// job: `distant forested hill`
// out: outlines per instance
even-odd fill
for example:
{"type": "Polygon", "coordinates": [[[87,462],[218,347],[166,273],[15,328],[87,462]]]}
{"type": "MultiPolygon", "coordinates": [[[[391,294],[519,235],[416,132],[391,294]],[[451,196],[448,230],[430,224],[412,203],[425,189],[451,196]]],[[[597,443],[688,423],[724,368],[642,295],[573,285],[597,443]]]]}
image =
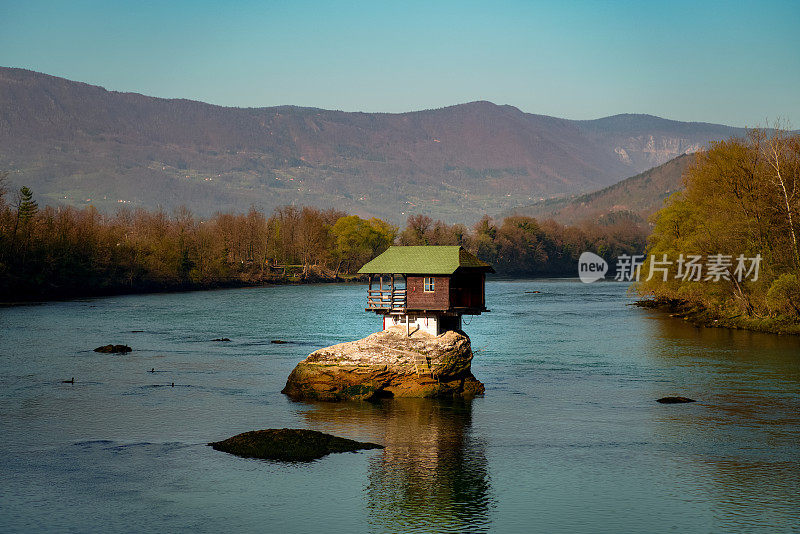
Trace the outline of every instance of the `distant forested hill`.
{"type": "Polygon", "coordinates": [[[658,166],[598,191],[581,195],[551,199],[511,210],[503,215],[524,215],[544,219],[553,219],[563,224],[577,224],[583,221],[595,221],[611,217],[616,213],[624,213],[645,222],[648,217],[663,207],[666,199],[673,193],[682,188],[682,175],[694,159],[693,153],[678,157],[658,166]]]}
{"type": "Polygon", "coordinates": [[[483,213],[496,213],[543,198],[598,189],[687,152],[695,151],[711,140],[743,135],[742,129],[710,124],[676,122],[645,115],[620,115],[592,121],[574,121],[525,113],[514,107],[476,102],[432,110],[395,114],[345,112],[288,106],[251,109],[221,107],[194,101],[153,98],[137,94],[108,91],[102,88],[20,69],[0,68],[0,170],[9,170],[12,186],[28,185],[42,204],[92,205],[108,211],[120,206],[173,208],[183,204],[202,216],[221,211],[244,211],[251,205],[266,211],[283,204],[313,205],[401,222],[411,213],[426,213],[447,221],[473,222],[483,213]]]}

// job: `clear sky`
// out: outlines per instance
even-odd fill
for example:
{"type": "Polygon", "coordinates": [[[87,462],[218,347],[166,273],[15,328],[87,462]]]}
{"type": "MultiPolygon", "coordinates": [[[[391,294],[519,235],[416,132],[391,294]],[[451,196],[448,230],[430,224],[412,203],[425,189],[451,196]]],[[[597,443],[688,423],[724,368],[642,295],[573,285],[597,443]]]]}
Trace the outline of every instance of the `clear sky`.
{"type": "Polygon", "coordinates": [[[389,2],[224,1],[71,1],[0,0],[0,65],[26,68],[119,90],[164,97],[182,97],[228,106],[256,107],[288,104],[354,111],[404,111],[438,107],[477,100],[514,105],[527,112],[584,120],[620,113],[648,113],[668,118],[755,127],[782,117],[800,128],[800,1],[716,2],[691,1],[481,2],[461,1],[389,2]]]}

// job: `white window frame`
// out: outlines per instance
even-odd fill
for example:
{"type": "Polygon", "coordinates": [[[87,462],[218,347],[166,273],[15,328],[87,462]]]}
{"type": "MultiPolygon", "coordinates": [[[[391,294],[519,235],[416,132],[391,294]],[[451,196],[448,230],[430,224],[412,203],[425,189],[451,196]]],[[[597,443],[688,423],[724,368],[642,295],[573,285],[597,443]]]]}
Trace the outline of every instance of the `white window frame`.
{"type": "Polygon", "coordinates": [[[434,277],[423,277],[423,291],[426,293],[435,293],[435,281],[434,277]]]}

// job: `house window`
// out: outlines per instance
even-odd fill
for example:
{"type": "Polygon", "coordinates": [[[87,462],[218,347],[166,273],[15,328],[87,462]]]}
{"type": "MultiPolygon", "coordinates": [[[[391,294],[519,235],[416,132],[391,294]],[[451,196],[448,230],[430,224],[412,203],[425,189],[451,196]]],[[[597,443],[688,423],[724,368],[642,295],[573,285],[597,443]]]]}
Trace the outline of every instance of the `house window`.
{"type": "Polygon", "coordinates": [[[424,277],[424,292],[433,292],[435,291],[434,286],[434,278],[432,277],[424,277]]]}

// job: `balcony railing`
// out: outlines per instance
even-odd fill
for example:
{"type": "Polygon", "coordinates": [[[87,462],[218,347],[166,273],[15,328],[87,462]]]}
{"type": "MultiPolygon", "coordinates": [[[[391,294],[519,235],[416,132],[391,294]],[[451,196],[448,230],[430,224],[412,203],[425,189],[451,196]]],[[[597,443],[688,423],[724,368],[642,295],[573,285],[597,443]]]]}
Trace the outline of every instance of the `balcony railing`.
{"type": "Polygon", "coordinates": [[[406,308],[406,298],[407,292],[405,288],[373,289],[368,290],[368,299],[367,310],[386,310],[392,312],[403,312],[406,308]]]}

